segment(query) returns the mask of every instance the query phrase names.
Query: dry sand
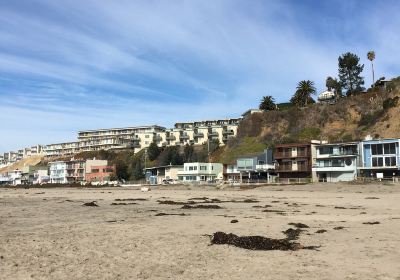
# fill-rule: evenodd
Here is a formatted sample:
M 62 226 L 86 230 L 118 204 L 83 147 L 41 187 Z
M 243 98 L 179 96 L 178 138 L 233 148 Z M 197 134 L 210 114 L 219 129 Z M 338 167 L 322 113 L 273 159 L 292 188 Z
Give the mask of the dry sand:
M 249 190 L 216 190 L 198 187 L 169 189 L 165 187 L 146 193 L 127 188 L 85 189 L 58 188 L 54 189 L 0 189 L 0 279 L 7 279 L 400 279 L 400 185 L 368 185 L 322 184 L 318 185 L 265 187 Z M 314 245 L 322 246 L 317 250 L 279 251 L 253 251 L 226 245 L 210 245 L 210 234 L 219 231 L 241 235 L 259 235 L 274 238 L 284 238 L 283 231 L 289 228 L 291 222 L 300 222 L 309 226 L 300 236 L 298 242 L 305 246 Z M 187 201 L 196 197 L 217 198 L 221 200 L 258 199 L 258 203 L 220 203 L 221 209 L 180 209 L 181 205 L 158 204 L 157 200 Z M 96 200 L 99 207 L 86 207 L 81 204 Z M 114 201 L 127 198 L 145 198 L 147 201 Z M 183 213 L 187 215 L 154 216 L 158 213 L 177 214 Z M 284 214 L 275 212 L 261 212 L 266 209 L 282 210 Z M 110 205 L 114 203 L 138 203 L 129 205 Z M 366 222 L 381 222 L 375 225 L 362 224 Z M 328 230 L 324 233 L 314 233 L 320 229 Z M 268 208 L 254 208 L 258 206 L 272 205 Z M 231 223 L 231 219 L 237 219 L 238 223 Z M 334 227 L 345 227 L 339 231 Z

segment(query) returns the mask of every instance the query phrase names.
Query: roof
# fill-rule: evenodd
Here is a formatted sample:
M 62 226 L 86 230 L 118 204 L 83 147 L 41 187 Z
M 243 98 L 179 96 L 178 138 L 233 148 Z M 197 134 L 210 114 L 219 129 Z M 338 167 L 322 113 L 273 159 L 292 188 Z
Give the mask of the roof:
M 353 145 L 358 145 L 359 142 L 354 142 L 354 141 L 352 142 L 338 142 L 326 143 L 318 144 L 314 145 L 319 147 L 322 146 L 336 146 Z
M 307 143 L 293 143 L 281 144 L 277 144 L 276 143 L 275 148 L 290 147 L 298 147 L 305 146 L 309 146 L 312 144 L 309 142 Z
M 165 130 L 166 128 L 161 126 L 155 125 L 147 125 L 149 126 L 144 126 L 128 127 L 116 128 L 96 129 L 88 130 L 78 131 L 78 134 L 81 133 L 93 132 L 102 131 L 121 130 L 135 129 L 152 128 L 159 128 Z
M 163 166 L 159 166 L 153 167 L 143 168 L 146 170 L 150 170 L 164 168 L 171 168 L 175 167 L 179 168 L 183 168 L 183 165 L 167 165 Z

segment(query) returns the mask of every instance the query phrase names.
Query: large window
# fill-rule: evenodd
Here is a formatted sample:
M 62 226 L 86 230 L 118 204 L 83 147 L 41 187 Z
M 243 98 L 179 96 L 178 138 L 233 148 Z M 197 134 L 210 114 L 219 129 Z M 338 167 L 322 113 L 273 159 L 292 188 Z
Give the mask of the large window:
M 200 166 L 200 170 L 207 170 L 207 166 Z
M 319 154 L 322 155 L 329 154 L 333 154 L 333 147 L 320 147 L 319 150 Z
M 382 155 L 383 153 L 383 144 L 373 144 L 372 143 L 371 148 L 372 155 Z

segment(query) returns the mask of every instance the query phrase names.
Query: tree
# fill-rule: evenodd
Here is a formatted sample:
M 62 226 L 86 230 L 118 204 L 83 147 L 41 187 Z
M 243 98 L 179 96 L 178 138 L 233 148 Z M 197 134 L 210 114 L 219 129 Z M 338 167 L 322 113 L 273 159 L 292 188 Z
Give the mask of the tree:
M 374 72 L 374 68 L 373 61 L 375 58 L 375 53 L 374 51 L 370 51 L 367 53 L 367 57 L 371 62 L 372 68 L 372 72 L 373 84 L 375 84 Z
M 333 91 L 332 90 L 335 92 L 336 98 L 343 97 L 342 91 L 342 87 L 339 81 L 335 78 L 333 78 L 329 76 L 326 80 L 326 86 L 329 91 Z
M 156 159 L 158 159 L 157 158 L 161 152 L 160 148 L 158 147 L 156 142 L 154 140 L 149 146 L 147 150 L 149 160 L 152 161 Z
M 140 157 L 137 157 L 136 159 L 135 157 L 132 163 L 132 179 L 136 180 L 140 180 L 140 179 L 144 178 L 144 173 L 142 161 Z
M 352 53 L 348 52 L 338 58 L 339 76 L 340 82 L 344 89 L 346 89 L 346 95 L 350 95 L 354 93 L 362 91 L 364 83 L 364 78 L 360 76 L 361 72 L 363 71 L 364 65 L 359 63 L 360 58 L 356 55 Z
M 193 146 L 191 145 L 186 144 L 184 147 L 183 160 L 185 162 L 194 162 L 196 158 L 196 154 L 195 154 Z
M 313 82 L 309 80 L 303 80 L 298 83 L 295 94 L 293 96 L 290 101 L 293 104 L 300 107 L 305 106 L 308 104 L 314 103 L 316 102 L 312 99 L 311 95 L 314 95 L 316 93 L 316 89 Z
M 261 101 L 260 106 L 259 104 L 259 109 L 266 111 L 273 110 L 277 109 L 276 108 L 275 101 L 273 97 L 271 96 L 264 96 Z
M 175 146 L 169 146 L 171 147 L 167 147 L 163 150 L 158 158 L 158 165 L 171 165 L 169 164 L 176 165 L 180 165 L 184 163 L 182 156 L 181 156 L 179 151 L 179 147 Z

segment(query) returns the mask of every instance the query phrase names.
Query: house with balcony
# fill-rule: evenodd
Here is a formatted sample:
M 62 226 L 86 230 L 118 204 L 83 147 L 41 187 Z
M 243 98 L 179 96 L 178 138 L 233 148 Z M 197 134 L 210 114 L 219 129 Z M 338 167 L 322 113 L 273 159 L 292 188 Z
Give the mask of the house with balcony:
M 311 143 L 291 143 L 289 144 L 279 144 L 275 146 L 274 158 L 275 160 L 275 170 L 279 178 L 311 178 L 312 166 L 312 160 Z
M 270 183 L 275 175 L 275 166 L 273 157 L 273 153 L 272 149 L 265 149 L 263 153 L 256 155 L 244 156 L 237 158 L 236 165 L 240 175 L 240 181 L 242 182 L 246 180 L 248 181 L 253 180 L 266 180 Z
M 193 163 L 184 163 L 183 170 L 177 171 L 178 179 L 184 182 L 208 182 L 218 180 L 223 180 L 223 164 L 219 163 L 209 163 L 195 162 Z
M 329 182 L 352 181 L 357 178 L 358 150 L 358 142 L 350 142 L 346 143 L 339 143 L 321 144 L 313 145 L 311 149 L 315 150 L 314 157 L 314 163 L 312 167 L 312 176 L 314 182 Z
M 52 162 L 49 162 L 49 169 L 50 179 L 50 183 L 61 183 L 59 184 L 67 183 L 67 163 L 64 161 L 56 161 Z
M 369 139 L 360 142 L 359 149 L 361 157 L 360 162 L 358 169 L 359 175 L 363 177 L 382 178 L 387 177 L 391 178 L 400 176 L 400 150 L 399 152 L 400 139 L 385 139 L 375 140 Z

